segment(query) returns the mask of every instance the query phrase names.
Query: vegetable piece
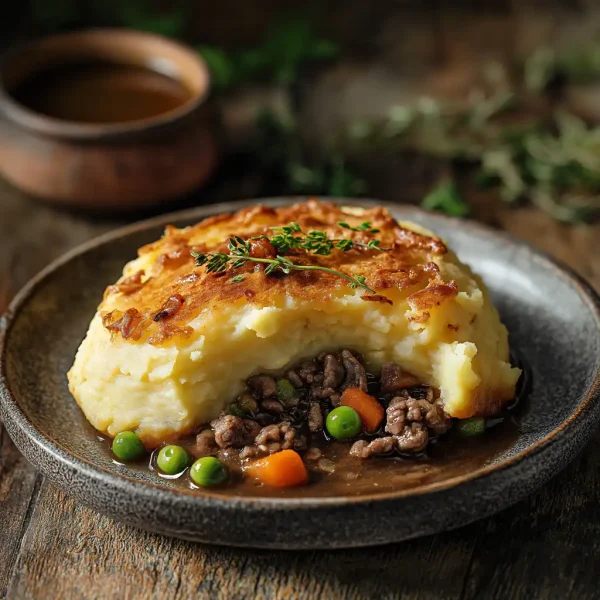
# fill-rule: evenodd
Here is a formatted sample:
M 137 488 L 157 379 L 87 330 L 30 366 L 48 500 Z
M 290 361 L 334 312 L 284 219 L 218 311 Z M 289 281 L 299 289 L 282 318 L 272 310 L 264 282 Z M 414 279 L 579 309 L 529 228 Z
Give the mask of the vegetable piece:
M 264 484 L 276 487 L 290 487 L 307 483 L 308 479 L 308 474 L 305 466 L 299 454 L 293 450 L 287 449 L 257 460 L 249 464 L 245 470 L 249 475 L 259 480 Z
M 185 450 L 181 446 L 173 445 L 168 445 L 160 450 L 157 457 L 157 465 L 163 472 L 169 475 L 175 475 L 183 472 L 189 463 L 189 456 Z
M 230 414 L 241 418 L 245 418 L 247 415 L 245 411 L 240 407 L 238 403 L 232 403 L 229 407 L 229 412 Z
M 479 417 L 474 417 L 469 419 L 459 420 L 456 426 L 457 429 L 460 434 L 467 437 L 480 435 L 484 433 L 486 429 L 486 419 Z
M 280 379 L 276 381 L 277 390 L 276 394 L 278 400 L 285 405 L 293 399 L 296 393 L 295 389 L 289 380 L 285 379 Z
M 373 397 L 364 392 L 361 388 L 350 387 L 343 391 L 341 398 L 341 406 L 347 406 L 353 408 L 358 414 L 362 421 L 364 432 L 371 433 L 377 431 L 383 420 L 385 415 L 384 407 Z
M 210 487 L 217 486 L 225 482 L 228 477 L 228 472 L 225 466 L 217 459 L 211 456 L 205 456 L 195 461 L 190 470 L 190 476 L 193 482 L 198 485 L 204 487 Z
M 334 438 L 338 440 L 347 440 L 357 437 L 360 433 L 363 426 L 361 418 L 359 414 L 355 409 L 348 406 L 339 406 L 330 412 L 326 420 L 326 428 L 328 433 Z
M 112 450 L 116 457 L 124 461 L 132 461 L 141 457 L 145 451 L 144 445 L 138 436 L 133 431 L 125 431 L 117 434 L 114 439 L 112 445 Z

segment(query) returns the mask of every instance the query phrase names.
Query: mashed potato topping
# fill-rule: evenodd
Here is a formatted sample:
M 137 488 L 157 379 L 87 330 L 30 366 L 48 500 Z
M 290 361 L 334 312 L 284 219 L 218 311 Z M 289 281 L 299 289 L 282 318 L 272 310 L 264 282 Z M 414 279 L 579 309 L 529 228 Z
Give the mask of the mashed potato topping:
M 279 370 L 304 358 L 311 358 L 321 351 L 350 347 L 364 354 L 370 371 L 376 373 L 385 362 L 395 362 L 427 384 L 438 387 L 446 413 L 457 418 L 492 415 L 513 398 L 520 371 L 510 366 L 507 334 L 481 280 L 432 234 L 411 223 L 398 223 L 382 208 L 367 210 L 311 201 L 278 210 L 260 206 L 213 218 L 181 230 L 169 227 L 161 240 L 140 249 L 138 258 L 125 265 L 122 279 L 108 288 L 68 374 L 70 390 L 93 427 L 112 436 L 123 430 L 135 430 L 149 448 L 190 431 L 216 417 L 244 388 L 246 379 L 253 374 Z M 349 287 L 344 279 L 321 271 L 264 274 L 264 266 L 248 263 L 234 271 L 207 274 L 205 266 L 196 267 L 191 252 L 226 252 L 227 238 L 234 234 L 246 239 L 263 234 L 273 235 L 269 228 L 293 221 L 305 230 L 318 229 L 332 238 L 346 237 L 364 243 L 376 236 L 389 251 L 355 249 L 345 252 L 334 250 L 330 256 L 289 256 L 301 263 L 324 265 L 352 275 L 362 274 L 376 294 Z M 338 227 L 340 220 L 354 226 L 369 220 L 377 234 Z

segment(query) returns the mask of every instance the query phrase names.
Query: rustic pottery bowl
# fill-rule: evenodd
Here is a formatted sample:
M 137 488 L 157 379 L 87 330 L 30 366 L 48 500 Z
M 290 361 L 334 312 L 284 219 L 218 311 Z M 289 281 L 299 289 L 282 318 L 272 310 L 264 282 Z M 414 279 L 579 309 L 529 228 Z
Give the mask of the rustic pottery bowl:
M 17 447 L 46 477 L 89 506 L 139 528 L 196 541 L 252 547 L 289 548 L 327 548 L 371 545 L 398 541 L 457 527 L 490 514 L 522 499 L 567 466 L 592 435 L 600 418 L 600 299 L 574 274 L 526 245 L 481 226 L 403 206 L 387 205 L 396 218 L 414 220 L 443 236 L 460 257 L 484 277 L 511 336 L 511 346 L 521 360 L 529 380 L 528 393 L 513 415 L 516 435 L 478 467 L 455 465 L 433 483 L 421 482 L 389 492 L 373 491 L 366 496 L 269 498 L 230 496 L 226 492 L 186 490 L 146 469 L 114 464 L 68 392 L 65 375 L 107 283 L 117 279 L 125 262 L 134 256 L 138 247 L 159 237 L 168 222 L 182 227 L 210 215 L 239 209 L 255 201 L 208 206 L 157 218 L 110 233 L 81 246 L 46 268 L 18 294 L 0 323 L 0 414 Z M 272 206 L 288 203 L 291 199 L 264 201 Z M 363 200 L 344 203 L 374 204 Z
M 99 29 L 56 35 L 16 48 L 5 57 L 0 68 L 0 173 L 17 187 L 32 195 L 63 205 L 110 211 L 127 210 L 158 203 L 192 191 L 206 180 L 216 165 L 217 153 L 211 117 L 205 103 L 210 87 L 208 71 L 201 57 L 191 49 L 161 36 L 129 30 Z M 34 111 L 16 101 L 10 92 L 31 76 L 49 68 L 90 61 L 147 68 L 172 77 L 184 85 L 190 93 L 190 98 L 183 105 L 153 117 L 121 123 L 84 123 L 53 118 Z

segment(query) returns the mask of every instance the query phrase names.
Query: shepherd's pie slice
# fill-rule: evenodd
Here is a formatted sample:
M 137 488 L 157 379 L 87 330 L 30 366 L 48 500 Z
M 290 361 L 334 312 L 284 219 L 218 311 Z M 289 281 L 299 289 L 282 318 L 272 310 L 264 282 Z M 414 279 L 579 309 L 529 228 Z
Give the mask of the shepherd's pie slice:
M 322 351 L 351 347 L 364 354 L 370 371 L 376 373 L 383 363 L 395 362 L 426 384 L 439 388 L 441 401 L 448 415 L 461 418 L 492 415 L 513 398 L 520 371 L 510 365 L 507 333 L 482 281 L 435 235 L 412 223 L 398 223 L 384 208 L 361 209 L 313 200 L 278 209 L 259 206 L 210 218 L 183 229 L 168 227 L 163 238 L 140 249 L 138 258 L 125 265 L 122 278 L 107 289 L 68 375 L 70 390 L 93 427 L 112 436 L 123 430 L 135 430 L 149 448 L 188 432 L 216 417 L 244 388 L 245 382 L 251 374 L 279 370 Z M 333 239 L 349 239 L 363 245 L 322 255 L 292 249 L 284 255 L 296 264 L 326 267 L 353 277 L 364 276 L 365 287 L 353 288 L 338 274 L 318 270 L 264 273 L 268 264 L 251 262 L 217 273 L 207 271 L 207 265 L 196 266 L 193 254 L 228 253 L 228 239 L 234 235 L 251 244 L 251 256 L 274 259 L 274 247 L 260 236 L 272 237 L 275 233 L 271 228 L 296 222 L 301 232 L 318 231 Z M 383 250 L 364 248 L 375 239 Z

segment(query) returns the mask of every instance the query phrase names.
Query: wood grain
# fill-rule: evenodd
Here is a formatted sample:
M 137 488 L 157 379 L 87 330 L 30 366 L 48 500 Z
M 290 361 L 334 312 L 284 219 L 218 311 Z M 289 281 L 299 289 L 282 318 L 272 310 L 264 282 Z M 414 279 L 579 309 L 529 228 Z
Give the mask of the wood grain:
M 34 597 L 57 597 L 68 588 L 74 596 L 101 597 L 108 588 L 118 598 L 282 598 L 413 598 L 416 588 L 427 594 L 443 591 L 447 598 L 460 598 L 464 574 L 473 552 L 475 536 L 450 534 L 415 541 L 408 544 L 365 550 L 292 553 L 215 548 L 167 539 L 157 535 L 143 533 L 121 524 L 117 524 L 84 508 L 50 485 L 43 485 L 14 573 L 9 594 L 17 597 L 30 594 Z
M 29 524 L 31 514 L 36 500 L 41 478 L 18 452 L 12 443 L 0 421 L 0 597 L 4 597 L 8 584 L 11 572 L 18 555 L 23 535 Z

